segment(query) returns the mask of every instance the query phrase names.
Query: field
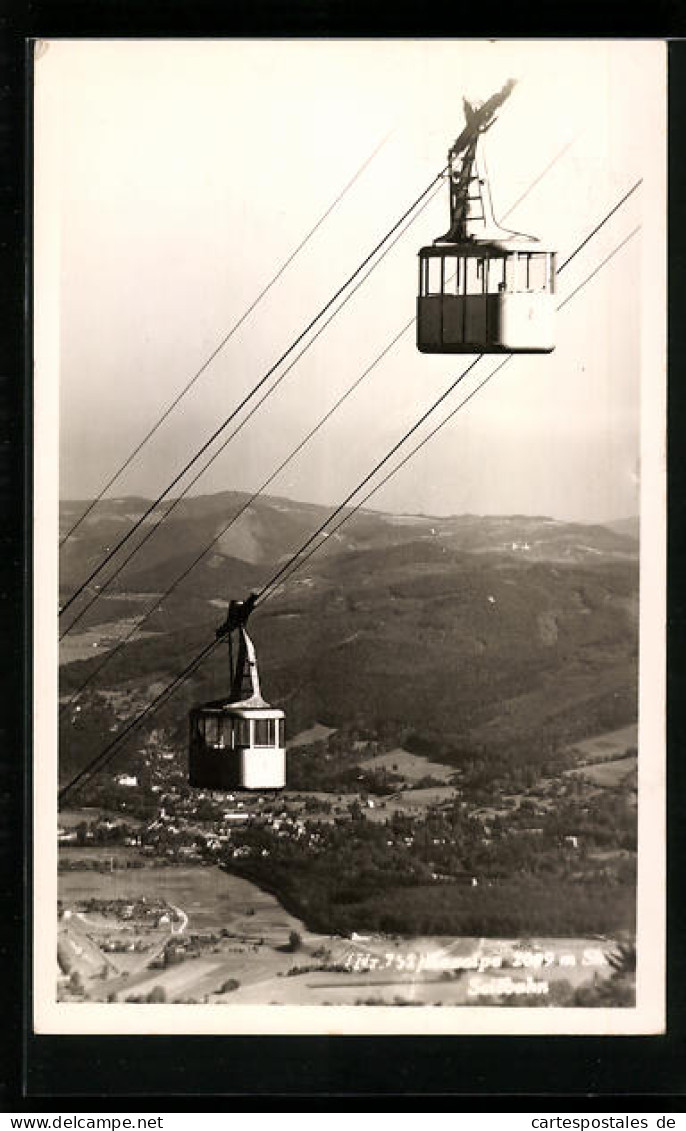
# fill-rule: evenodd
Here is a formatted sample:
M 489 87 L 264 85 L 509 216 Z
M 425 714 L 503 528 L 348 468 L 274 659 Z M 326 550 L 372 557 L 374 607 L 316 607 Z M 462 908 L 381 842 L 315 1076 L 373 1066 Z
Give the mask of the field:
M 581 769 L 570 772 L 574 776 L 581 776 L 591 784 L 601 788 L 615 788 L 623 784 L 635 782 L 637 771 L 637 756 L 629 756 L 613 761 L 586 765 Z
M 415 936 L 432 934 L 446 946 L 481 946 L 471 936 L 488 934 L 493 945 L 517 932 L 585 936 L 600 930 L 612 938 L 632 934 L 635 905 L 635 764 L 637 689 L 637 543 L 607 529 L 535 518 L 462 516 L 443 520 L 359 512 L 345 542 L 332 539 L 293 586 L 281 589 L 253 626 L 267 698 L 286 710 L 290 786 L 280 803 L 268 798 L 256 821 L 239 825 L 209 798 L 189 796 L 184 778 L 188 709 L 226 689 L 226 657 L 217 651 L 121 747 L 111 773 L 85 783 L 81 800 L 106 812 L 132 808 L 145 824 L 135 870 L 118 848 L 103 848 L 102 869 L 60 874 L 62 900 L 159 898 L 188 915 L 183 947 L 148 969 L 117 951 L 120 970 L 129 963 L 128 979 L 89 978 L 89 994 L 212 1001 L 224 985 L 222 1000 L 430 1000 L 438 1005 L 469 996 L 467 976 L 386 963 L 389 935 L 414 954 Z M 322 516 L 318 508 L 263 498 L 169 598 L 157 599 L 245 500 L 231 493 L 187 500 L 102 605 L 87 613 L 62 658 L 62 695 L 81 696 L 60 721 L 60 773 L 68 781 L 148 703 L 213 633 L 228 593 L 241 595 L 263 583 L 286 553 Z M 110 502 L 65 551 L 61 580 L 65 596 L 139 503 Z M 102 653 L 149 603 L 155 606 L 143 632 L 104 665 Z M 349 937 L 356 931 L 383 932 L 368 952 L 369 967 L 356 966 Z M 108 820 L 90 835 L 94 844 L 123 841 Z M 566 954 L 565 981 L 586 978 L 585 968 Z M 138 776 L 137 794 L 116 779 L 123 769 Z M 208 864 L 211 859 L 242 875 L 242 880 Z M 284 906 L 251 883 L 277 893 Z
M 325 726 L 319 723 L 315 723 L 314 725 L 306 730 L 301 732 L 289 740 L 289 746 L 294 747 L 300 747 L 310 745 L 325 740 L 335 733 L 335 728 Z
M 67 830 L 74 828 L 83 822 L 92 822 L 98 820 L 110 820 L 120 823 L 124 820 L 132 827 L 136 827 L 144 823 L 133 815 L 124 816 L 118 811 L 110 811 L 97 807 L 84 807 L 76 809 L 61 809 L 59 815 L 59 825 Z
M 417 817 L 423 816 L 428 806 L 436 806 L 456 799 L 457 795 L 455 789 L 450 786 L 435 786 L 422 789 L 407 790 L 385 797 L 379 801 L 372 802 L 375 808 L 364 811 L 369 820 L 382 823 L 391 818 L 397 813 Z
M 577 755 L 580 761 L 587 765 L 597 762 L 611 761 L 615 759 L 622 759 L 628 748 L 637 748 L 638 736 L 638 729 L 636 723 L 609 732 L 605 732 L 575 743 L 569 750 Z
M 428 776 L 443 782 L 449 782 L 454 774 L 454 767 L 448 766 L 414 754 L 398 746 L 392 750 L 364 760 L 364 769 L 382 768 L 393 771 L 409 781 L 416 781 Z
M 604 733 L 575 744 L 570 750 L 579 761 L 578 767 L 568 772 L 570 776 L 581 777 L 591 785 L 603 789 L 608 788 L 613 789 L 622 785 L 636 788 L 638 759 L 637 755 L 638 729 L 636 724 Z
M 292 973 L 244 985 L 229 995 L 218 995 L 210 1000 L 240 1004 L 307 1005 L 384 1005 L 449 1006 L 491 1005 L 509 996 L 518 1006 L 545 1004 L 563 983 L 574 989 L 593 978 L 606 979 L 610 970 L 598 940 L 586 939 L 485 940 L 476 938 L 453 939 L 423 938 L 408 940 L 371 938 L 332 941 L 329 963 L 345 968 L 334 971 L 307 969 L 308 955 L 300 954 L 291 961 Z
M 206 1002 L 210 1004 L 407 1004 L 440 1006 L 493 1004 L 503 998 L 516 1005 L 547 1004 L 564 983 L 567 990 L 611 974 L 606 955 L 614 947 L 609 939 L 500 939 L 370 936 L 335 937 L 309 932 L 272 897 L 249 882 L 214 868 L 155 867 L 147 864 L 141 869 L 116 870 L 111 873 L 69 872 L 60 874 L 60 897 L 66 907 L 93 897 L 106 901 L 161 899 L 175 909 L 176 919 L 167 927 L 146 927 L 99 913 L 72 912 L 61 924 L 59 945 L 85 984 L 87 1000 L 141 1000 Z M 151 969 L 149 963 L 161 955 L 168 940 L 195 937 L 202 940 L 188 956 L 166 967 Z M 97 943 L 118 933 L 141 948 L 135 953 L 103 954 Z M 292 946 L 293 932 L 297 932 L 297 947 Z
M 302 923 L 282 909 L 277 900 L 248 881 L 221 871 L 214 867 L 157 867 L 146 864 L 140 868 L 116 868 L 110 872 L 68 871 L 59 874 L 59 897 L 65 905 L 93 897 L 104 899 L 132 899 L 155 896 L 183 909 L 189 918 L 188 931 L 218 931 L 225 928 L 237 933 L 246 932 L 253 936 L 264 936 L 278 944 L 284 944 L 291 929 L 303 930 Z M 111 849 L 87 850 L 66 848 L 59 851 L 62 859 L 97 859 L 107 861 L 114 854 Z M 113 851 L 121 862 L 141 859 L 136 850 L 120 849 Z

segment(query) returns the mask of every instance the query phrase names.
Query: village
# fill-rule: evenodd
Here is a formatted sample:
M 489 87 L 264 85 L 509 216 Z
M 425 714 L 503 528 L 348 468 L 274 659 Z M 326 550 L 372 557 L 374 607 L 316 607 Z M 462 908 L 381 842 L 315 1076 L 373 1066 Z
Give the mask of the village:
M 357 786 L 344 792 L 291 789 L 286 792 L 223 793 L 189 788 L 179 754 L 168 746 L 162 732 L 153 732 L 147 750 L 138 752 L 136 772 L 119 772 L 100 784 L 97 805 L 61 814 L 57 841 L 61 848 L 122 846 L 139 849 L 143 858 L 173 863 L 216 863 L 218 859 L 241 859 L 254 854 L 250 846 L 241 842 L 240 832 L 256 826 L 267 830 L 278 840 L 294 841 L 313 848 L 321 839 L 323 825 L 342 825 L 358 820 L 404 829 L 400 839 L 408 850 L 414 847 L 419 829 L 428 815 L 458 809 L 469 822 L 475 839 L 488 842 L 505 821 L 509 835 L 541 836 L 553 812 L 565 827 L 559 842 L 574 851 L 584 847 L 581 829 L 598 800 L 620 792 L 632 810 L 635 793 L 635 726 L 580 744 L 564 773 L 551 777 L 534 775 L 518 792 L 503 791 L 492 797 L 462 781 L 461 773 L 398 749 L 379 754 L 376 746 L 358 763 Z M 365 777 L 380 770 L 391 774 L 392 785 L 385 795 L 365 790 Z M 292 744 L 316 749 L 323 732 L 316 728 Z M 61 868 L 78 868 L 81 854 L 61 854 Z M 579 815 L 579 827 L 558 818 L 565 805 Z
M 360 904 L 359 918 L 346 918 L 349 897 L 336 895 L 336 885 L 353 886 L 362 897 L 370 868 L 376 869 L 374 907 L 383 909 L 387 884 L 377 882 L 381 874 L 415 885 L 420 895 L 432 888 L 475 896 L 498 884 L 502 892 L 513 879 L 540 878 L 561 870 L 581 887 L 591 881 L 616 883 L 618 873 L 636 866 L 629 834 L 603 820 L 602 813 L 631 797 L 635 757 L 625 748 L 632 735 L 627 729 L 581 751 L 585 761 L 556 778 L 541 778 L 516 795 L 506 794 L 490 801 L 443 768 L 399 750 L 366 752 L 377 774 L 384 763 L 395 767 L 392 793 L 306 791 L 227 793 L 188 789 L 180 760 L 159 733 L 128 769 L 100 782 L 98 804 L 61 812 L 58 830 L 60 895 L 58 934 L 58 997 L 67 1001 L 167 1001 L 242 1000 L 255 979 L 322 973 L 373 974 L 390 937 L 401 947 L 398 969 L 412 973 L 407 955 L 418 953 L 416 941 L 426 926 L 414 909 L 398 921 L 374 917 Z M 315 903 L 304 916 L 309 890 L 316 890 L 325 871 L 329 890 L 328 912 L 338 907 L 342 916 L 325 921 Z M 373 938 L 377 954 L 368 962 L 355 939 Z M 581 942 L 567 944 L 562 970 L 567 973 Z M 217 901 L 217 884 L 242 893 Z M 424 956 L 426 978 L 439 960 Z M 596 949 L 597 964 L 607 967 L 601 951 Z

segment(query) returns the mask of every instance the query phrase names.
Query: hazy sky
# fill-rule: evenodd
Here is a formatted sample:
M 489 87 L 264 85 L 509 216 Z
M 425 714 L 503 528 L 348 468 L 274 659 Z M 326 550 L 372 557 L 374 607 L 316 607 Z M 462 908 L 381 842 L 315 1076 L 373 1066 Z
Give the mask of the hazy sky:
M 662 372 L 641 347 L 646 267 L 665 206 L 658 193 L 664 156 L 664 44 L 633 41 L 80 41 L 51 41 L 36 67 L 37 321 L 48 323 L 58 344 L 60 491 L 63 498 L 92 498 L 179 392 L 380 142 L 381 149 L 341 202 L 110 493 L 156 496 L 281 354 L 445 163 L 447 148 L 463 126 L 462 96 L 485 100 L 511 76 L 519 83 L 485 139 L 496 214 L 501 217 L 569 143 L 569 147 L 508 219 L 506 225 L 537 236 L 563 259 L 641 175 L 645 185 L 558 280 L 561 300 L 639 223 L 642 230 L 559 316 L 557 350 L 549 356 L 515 358 L 374 498 L 374 507 L 438 513 L 532 513 L 594 521 L 637 513 L 641 382 L 643 404 Z M 394 249 L 192 491 L 257 488 L 415 313 L 418 248 L 447 230 L 448 192 L 446 185 Z M 454 379 L 471 359 L 419 354 L 412 326 L 308 447 L 269 488 L 269 493 L 337 504 Z M 481 360 L 464 392 L 488 374 L 499 358 Z M 434 419 L 439 420 L 464 393 L 457 392 Z

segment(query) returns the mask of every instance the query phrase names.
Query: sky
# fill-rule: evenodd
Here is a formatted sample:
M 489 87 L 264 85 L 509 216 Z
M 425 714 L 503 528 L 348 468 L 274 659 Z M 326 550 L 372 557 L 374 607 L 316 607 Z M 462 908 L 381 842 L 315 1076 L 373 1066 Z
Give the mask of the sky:
M 156 497 L 259 381 L 446 163 L 447 148 L 463 127 L 462 97 L 484 101 L 511 77 L 518 83 L 484 142 L 496 217 L 566 257 L 640 177 L 643 186 L 557 280 L 561 301 L 631 232 L 641 229 L 559 314 L 554 354 L 513 358 L 369 503 L 382 510 L 433 514 L 538 514 L 593 523 L 637 514 L 651 396 L 665 377 L 653 318 L 647 334 L 645 321 L 665 283 L 652 255 L 663 236 L 665 49 L 660 41 L 59 40 L 39 45 L 35 83 L 35 252 L 37 352 L 37 427 L 59 435 L 59 496 L 87 500 L 98 493 L 357 173 L 353 184 L 108 494 Z M 445 182 L 431 203 L 190 492 L 257 489 L 415 315 L 418 250 L 448 228 L 448 190 Z M 270 485 L 267 493 L 337 505 L 451 384 L 471 358 L 419 354 L 412 324 L 305 449 Z M 416 436 L 417 441 L 495 368 L 498 358 L 485 360 Z

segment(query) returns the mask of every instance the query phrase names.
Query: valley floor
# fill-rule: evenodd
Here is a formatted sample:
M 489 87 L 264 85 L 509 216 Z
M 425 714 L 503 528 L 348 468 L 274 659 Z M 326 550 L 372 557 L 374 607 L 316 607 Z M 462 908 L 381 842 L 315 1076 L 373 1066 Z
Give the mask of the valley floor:
M 63 1000 L 114 1002 L 140 1001 L 248 1005 L 412 1005 L 455 1006 L 510 1004 L 525 1006 L 559 1003 L 560 994 L 613 976 L 608 956 L 615 944 L 604 938 L 558 938 L 502 939 L 364 936 L 353 933 L 351 939 L 310 933 L 270 896 L 246 881 L 214 868 L 146 868 L 91 876 L 78 871 L 60 874 L 60 895 L 63 911 L 58 931 L 61 966 L 59 997 Z M 174 960 L 165 965 L 161 957 L 173 944 L 177 948 Z M 167 902 L 167 896 L 185 900 L 185 907 Z M 160 904 L 143 913 L 140 906 L 146 902 Z

